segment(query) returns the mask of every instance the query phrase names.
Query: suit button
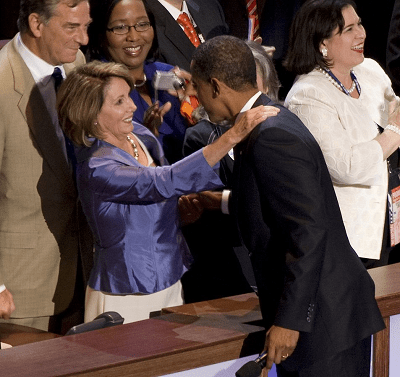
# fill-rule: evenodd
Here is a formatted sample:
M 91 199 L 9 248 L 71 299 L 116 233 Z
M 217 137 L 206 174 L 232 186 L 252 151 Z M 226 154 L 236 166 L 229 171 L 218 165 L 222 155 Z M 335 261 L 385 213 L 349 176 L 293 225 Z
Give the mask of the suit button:
M 308 316 L 307 318 L 307 322 L 310 323 L 311 322 L 311 318 Z

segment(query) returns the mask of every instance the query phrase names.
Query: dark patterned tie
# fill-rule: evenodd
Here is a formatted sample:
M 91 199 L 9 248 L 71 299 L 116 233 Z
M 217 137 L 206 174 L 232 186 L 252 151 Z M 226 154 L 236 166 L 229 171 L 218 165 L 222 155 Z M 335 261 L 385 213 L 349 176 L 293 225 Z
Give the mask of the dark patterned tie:
M 58 89 L 61 84 L 63 80 L 63 78 L 61 70 L 59 67 L 55 67 L 53 72 L 52 76 L 54 80 L 54 84 L 56 93 L 57 93 Z

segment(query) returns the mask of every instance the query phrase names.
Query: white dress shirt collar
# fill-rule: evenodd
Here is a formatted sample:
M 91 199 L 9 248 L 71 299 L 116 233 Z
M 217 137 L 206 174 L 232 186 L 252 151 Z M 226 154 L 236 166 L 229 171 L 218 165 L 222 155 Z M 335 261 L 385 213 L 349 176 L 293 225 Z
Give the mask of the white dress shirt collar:
M 159 0 L 159 1 L 167 10 L 175 20 L 177 20 L 180 14 L 184 12 L 188 14 L 189 18 L 192 20 L 186 1 L 183 1 L 182 5 L 182 9 L 180 10 L 175 7 L 169 3 L 165 0 Z
M 27 66 L 31 73 L 36 83 L 41 83 L 46 86 L 48 83 L 54 70 L 55 66 L 53 66 L 42 59 L 29 50 L 23 42 L 19 33 L 18 32 L 17 41 L 17 50 Z M 64 78 L 66 77 L 64 69 L 62 65 L 58 66 L 61 70 L 62 74 Z
M 259 91 L 251 97 L 244 106 L 240 112 L 241 113 L 250 110 L 259 97 L 262 93 Z

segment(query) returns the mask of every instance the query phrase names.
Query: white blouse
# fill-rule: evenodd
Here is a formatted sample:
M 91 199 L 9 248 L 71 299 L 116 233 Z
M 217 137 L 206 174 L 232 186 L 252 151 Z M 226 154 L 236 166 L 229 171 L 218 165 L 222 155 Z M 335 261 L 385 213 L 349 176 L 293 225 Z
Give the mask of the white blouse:
M 313 135 L 319 144 L 323 153 L 330 173 L 338 200 L 346 230 L 351 244 L 360 257 L 375 259 L 380 259 L 386 210 L 388 177 L 386 160 L 383 160 L 383 152 L 379 143 L 373 139 L 379 134 L 378 125 L 384 127 L 388 124 L 389 108 L 399 101 L 392 88 L 390 80 L 378 63 L 369 58 L 353 69 L 361 88 L 361 94 L 358 99 L 348 96 L 332 84 L 322 72 L 315 70 L 299 77 L 288 94 L 284 105 L 299 117 Z

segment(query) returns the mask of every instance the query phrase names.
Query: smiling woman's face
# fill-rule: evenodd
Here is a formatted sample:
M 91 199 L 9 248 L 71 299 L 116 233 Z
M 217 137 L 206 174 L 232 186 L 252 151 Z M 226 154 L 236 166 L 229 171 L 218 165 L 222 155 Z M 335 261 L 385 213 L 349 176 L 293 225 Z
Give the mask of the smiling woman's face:
M 364 44 L 366 36 L 365 30 L 361 23 L 360 19 L 353 7 L 349 6 L 342 10 L 343 17 L 345 22 L 343 30 L 341 34 L 339 34 L 339 28 L 336 28 L 333 32 L 331 37 L 323 41 L 323 45 L 327 48 L 327 59 L 333 62 L 332 71 L 338 71 L 344 73 L 364 61 Z
M 113 77 L 105 88 L 104 101 L 96 120 L 103 136 L 103 140 L 110 141 L 117 139 L 120 140 L 125 138 L 133 130 L 132 121 L 132 117 L 136 107 L 129 95 L 130 91 L 130 88 L 126 81 L 121 78 Z
M 107 41 L 107 49 L 111 59 L 115 62 L 124 64 L 131 69 L 141 69 L 152 45 L 154 36 L 154 31 L 152 27 L 145 31 L 139 32 L 132 27 L 128 33 L 123 35 L 118 35 L 110 31 L 106 31 Z M 133 26 L 140 22 L 150 22 L 143 3 L 141 0 L 122 0 L 116 4 L 111 14 L 107 27 L 110 28 L 123 25 Z

